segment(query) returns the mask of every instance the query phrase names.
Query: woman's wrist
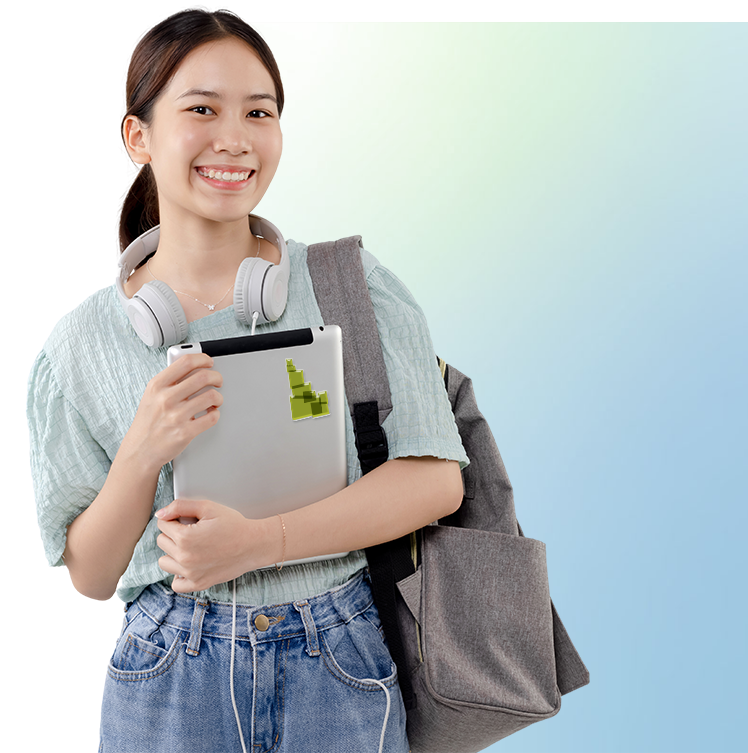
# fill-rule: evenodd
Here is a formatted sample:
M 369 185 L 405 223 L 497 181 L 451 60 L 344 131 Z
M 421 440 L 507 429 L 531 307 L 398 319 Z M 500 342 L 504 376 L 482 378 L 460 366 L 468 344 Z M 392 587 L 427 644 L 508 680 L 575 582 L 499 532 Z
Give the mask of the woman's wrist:
M 285 561 L 286 539 L 285 521 L 282 525 L 279 514 L 272 517 L 260 519 L 246 519 L 246 531 L 244 536 L 246 572 L 267 568 L 281 569 L 281 565 Z
M 142 444 L 132 439 L 129 434 L 126 434 L 117 452 L 114 462 L 128 469 L 128 474 L 133 474 L 135 478 L 146 481 L 157 478 L 164 464 L 155 454 Z

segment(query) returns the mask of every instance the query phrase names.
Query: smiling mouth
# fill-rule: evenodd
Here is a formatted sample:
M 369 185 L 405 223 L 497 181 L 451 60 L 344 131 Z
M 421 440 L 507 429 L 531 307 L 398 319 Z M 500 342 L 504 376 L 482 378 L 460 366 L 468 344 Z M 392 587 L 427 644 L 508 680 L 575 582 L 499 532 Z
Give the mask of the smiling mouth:
M 247 181 L 255 172 L 254 170 L 238 172 L 234 172 L 211 169 L 206 170 L 200 168 L 196 168 L 198 174 L 205 178 L 217 181 L 232 183 L 238 183 Z

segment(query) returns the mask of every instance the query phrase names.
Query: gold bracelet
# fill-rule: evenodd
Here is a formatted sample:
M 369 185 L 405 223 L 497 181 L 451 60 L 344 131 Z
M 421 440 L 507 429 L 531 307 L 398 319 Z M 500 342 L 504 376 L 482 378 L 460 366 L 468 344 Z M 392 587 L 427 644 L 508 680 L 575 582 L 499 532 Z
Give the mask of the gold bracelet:
M 277 514 L 280 519 L 282 527 L 283 541 L 282 560 L 279 568 L 276 562 L 275 566 L 277 571 L 280 572 L 282 569 L 285 561 L 286 543 L 286 529 L 284 521 L 281 515 Z

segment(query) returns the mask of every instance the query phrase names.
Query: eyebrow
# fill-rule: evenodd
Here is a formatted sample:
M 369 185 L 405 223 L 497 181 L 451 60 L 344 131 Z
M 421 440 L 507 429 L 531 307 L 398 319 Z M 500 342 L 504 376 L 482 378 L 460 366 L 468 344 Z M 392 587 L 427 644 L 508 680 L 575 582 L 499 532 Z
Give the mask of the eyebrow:
M 194 88 L 185 92 L 177 98 L 180 99 L 192 96 L 200 96 L 219 100 L 223 97 L 216 91 Z M 258 93 L 249 95 L 244 98 L 244 102 L 252 102 L 265 99 L 269 99 L 277 105 L 277 98 L 267 93 Z

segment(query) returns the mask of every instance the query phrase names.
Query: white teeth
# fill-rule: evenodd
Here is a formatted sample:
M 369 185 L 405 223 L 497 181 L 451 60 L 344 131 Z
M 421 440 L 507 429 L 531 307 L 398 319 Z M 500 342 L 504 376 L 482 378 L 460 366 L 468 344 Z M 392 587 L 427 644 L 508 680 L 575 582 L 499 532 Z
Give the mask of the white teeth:
M 198 170 L 198 173 L 206 177 L 229 182 L 235 182 L 247 180 L 250 176 L 252 172 L 223 172 L 219 170 L 211 169 L 207 171 L 203 170 Z

